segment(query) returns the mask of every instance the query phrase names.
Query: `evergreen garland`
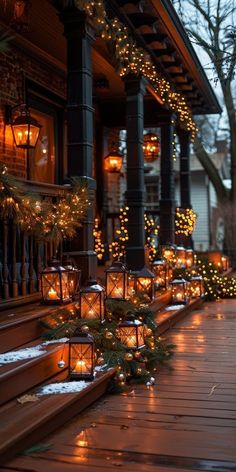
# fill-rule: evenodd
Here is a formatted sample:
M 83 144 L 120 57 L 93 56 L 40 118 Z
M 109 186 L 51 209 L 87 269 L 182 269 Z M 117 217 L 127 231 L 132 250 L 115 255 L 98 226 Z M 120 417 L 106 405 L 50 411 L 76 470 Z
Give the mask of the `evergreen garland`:
M 79 327 L 93 335 L 95 344 L 96 358 L 97 364 L 106 366 L 106 368 L 117 367 L 117 372 L 114 381 L 111 386 L 111 391 L 119 391 L 129 384 L 136 382 L 144 383 L 149 382 L 152 372 L 154 372 L 157 366 L 165 362 L 172 356 L 174 345 L 170 344 L 166 344 L 164 340 L 158 337 L 158 329 L 154 318 L 154 314 L 148 307 L 141 304 L 135 304 L 131 301 L 114 301 L 107 301 L 107 317 L 102 323 L 97 319 L 83 319 L 79 318 L 79 308 L 77 308 L 73 314 L 67 309 L 57 311 L 40 320 L 46 331 L 43 337 L 47 339 L 57 339 L 65 337 L 71 337 L 77 327 Z M 130 310 L 135 316 L 135 318 L 143 322 L 144 326 L 144 334 L 145 346 L 139 350 L 127 349 L 120 341 L 118 335 L 118 325 L 120 321 L 125 319 Z

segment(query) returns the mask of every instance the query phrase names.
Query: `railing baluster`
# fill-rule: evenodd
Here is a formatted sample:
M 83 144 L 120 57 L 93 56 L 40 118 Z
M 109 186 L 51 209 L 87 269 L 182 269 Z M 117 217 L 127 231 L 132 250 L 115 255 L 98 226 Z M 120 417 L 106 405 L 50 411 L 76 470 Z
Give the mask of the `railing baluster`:
M 12 228 L 12 294 L 13 298 L 18 296 L 18 290 L 17 273 L 16 254 L 16 241 L 17 243 L 16 236 L 16 225 L 13 221 Z
M 34 280 L 33 276 L 34 274 L 33 257 L 33 236 L 29 236 L 29 292 L 30 294 L 34 292 Z
M 41 242 L 38 242 L 37 245 L 37 270 L 36 268 L 37 276 L 37 290 L 40 291 L 41 289 L 41 275 L 40 275 L 42 270 L 42 266 L 41 251 L 42 246 Z
M 22 232 L 21 243 L 21 288 L 22 294 L 24 297 L 27 293 L 26 274 L 26 250 L 25 246 L 26 240 L 25 232 Z
M 8 222 L 5 218 L 3 221 L 3 296 L 5 299 L 9 298 L 9 286 L 8 277 L 9 273 L 8 264 Z

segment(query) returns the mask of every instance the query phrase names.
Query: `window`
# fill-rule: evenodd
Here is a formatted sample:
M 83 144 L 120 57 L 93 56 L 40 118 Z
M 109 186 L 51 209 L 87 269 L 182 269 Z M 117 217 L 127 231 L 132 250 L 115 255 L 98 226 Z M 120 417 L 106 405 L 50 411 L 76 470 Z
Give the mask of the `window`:
M 148 181 L 147 182 L 145 178 L 146 196 L 146 201 L 145 206 L 147 210 L 154 211 L 158 209 L 159 207 L 159 182 L 157 176 L 154 180 L 154 178 Z
M 65 160 L 64 143 L 65 137 L 64 110 L 65 104 L 64 100 L 34 82 L 26 80 L 27 102 L 30 108 L 31 114 L 42 126 L 36 148 L 29 151 L 28 160 L 28 169 L 29 179 L 35 181 L 53 184 L 62 183 L 65 172 Z
M 55 183 L 55 178 L 56 174 L 55 169 L 55 155 L 56 151 L 55 134 L 55 124 L 53 116 L 49 114 L 43 113 L 31 108 L 31 114 L 42 126 L 38 142 L 36 148 L 30 152 L 28 165 L 29 165 L 29 179 L 39 182 L 51 183 Z

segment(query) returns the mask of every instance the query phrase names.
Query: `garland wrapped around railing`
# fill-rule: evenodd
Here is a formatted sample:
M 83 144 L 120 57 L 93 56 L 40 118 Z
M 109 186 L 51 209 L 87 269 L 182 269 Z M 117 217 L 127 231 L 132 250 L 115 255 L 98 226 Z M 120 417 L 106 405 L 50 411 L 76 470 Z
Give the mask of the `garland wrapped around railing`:
M 20 228 L 29 233 L 34 235 L 38 240 L 52 241 L 56 244 L 64 239 L 71 238 L 76 234 L 76 229 L 81 225 L 87 210 L 90 205 L 87 186 L 80 178 L 75 178 L 71 179 L 71 187 L 65 189 L 64 196 L 56 203 L 41 198 L 38 194 L 28 191 L 26 186 L 21 182 L 12 176 L 8 174 L 7 168 L 4 164 L 0 164 L 0 218 L 13 220 Z

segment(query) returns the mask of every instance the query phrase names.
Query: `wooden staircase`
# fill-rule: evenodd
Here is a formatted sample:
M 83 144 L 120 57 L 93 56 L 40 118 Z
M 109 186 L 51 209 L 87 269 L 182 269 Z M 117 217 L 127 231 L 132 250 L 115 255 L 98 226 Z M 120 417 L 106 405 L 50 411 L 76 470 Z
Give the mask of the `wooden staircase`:
M 0 329 L 0 338 L 1 354 L 9 351 L 41 346 L 43 352 L 40 356 L 30 359 L 14 362 L 0 366 L 0 414 L 1 418 L 0 427 L 0 463 L 2 464 L 10 458 L 41 439 L 76 415 L 105 393 L 109 381 L 115 373 L 115 368 L 105 373 L 99 373 L 93 382 L 88 383 L 88 388 L 78 393 L 57 394 L 38 396 L 34 402 L 19 403 L 21 396 L 26 393 L 32 395 L 38 392 L 41 386 L 47 383 L 65 380 L 67 376 L 68 350 L 67 345 L 58 343 L 46 345 L 42 345 L 42 338 L 43 328 L 39 320 L 53 311 L 56 307 L 46 307 L 36 303 L 23 307 L 7 310 L 1 314 Z M 189 306 L 177 312 L 165 312 L 165 306 L 170 300 L 170 292 L 167 291 L 159 296 L 151 305 L 152 309 L 156 311 L 156 317 L 159 327 L 159 333 L 161 334 L 192 309 L 198 306 L 201 300 L 196 300 Z M 63 355 L 65 366 L 62 370 L 58 367 L 58 362 Z M 74 305 L 72 304 L 66 306 L 73 309 Z

